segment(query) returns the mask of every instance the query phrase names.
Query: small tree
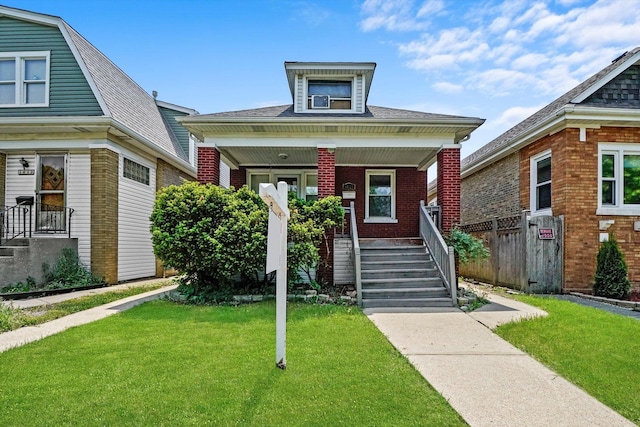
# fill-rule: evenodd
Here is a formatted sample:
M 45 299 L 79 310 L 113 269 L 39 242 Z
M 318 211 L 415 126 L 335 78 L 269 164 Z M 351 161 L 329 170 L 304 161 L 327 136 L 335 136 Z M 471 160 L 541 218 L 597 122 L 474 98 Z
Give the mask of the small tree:
M 627 295 L 630 289 L 630 283 L 627 276 L 628 269 L 622 253 L 614 236 L 612 235 L 609 240 L 602 243 L 598 252 L 594 286 L 593 289 L 595 295 L 613 298 L 622 298 Z

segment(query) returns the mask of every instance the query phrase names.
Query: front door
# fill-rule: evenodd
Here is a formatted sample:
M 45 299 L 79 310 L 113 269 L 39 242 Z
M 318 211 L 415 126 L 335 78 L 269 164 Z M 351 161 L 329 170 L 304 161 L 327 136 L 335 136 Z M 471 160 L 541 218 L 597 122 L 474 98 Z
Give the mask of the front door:
M 67 157 L 63 154 L 48 154 L 39 156 L 38 166 L 36 212 L 36 232 L 58 232 L 66 230 L 65 202 L 66 198 L 66 165 Z

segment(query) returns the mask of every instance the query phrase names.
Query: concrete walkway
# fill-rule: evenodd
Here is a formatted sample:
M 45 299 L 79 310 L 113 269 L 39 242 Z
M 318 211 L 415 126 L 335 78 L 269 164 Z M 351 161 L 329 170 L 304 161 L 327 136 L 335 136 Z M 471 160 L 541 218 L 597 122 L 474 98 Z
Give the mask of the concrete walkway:
M 488 297 L 491 303 L 469 314 L 455 308 L 445 308 L 413 313 L 395 313 L 365 310 L 367 315 L 392 343 L 471 426 L 633 426 L 635 425 L 496 335 L 489 328 L 524 317 L 547 315 L 544 311 L 491 293 Z
M 108 287 L 25 300 L 2 301 L 3 304 L 21 308 L 37 307 L 87 295 L 98 294 L 136 286 L 142 286 L 155 283 L 167 282 L 168 286 L 151 291 L 129 297 L 60 318 L 40 325 L 21 328 L 0 334 L 0 352 L 32 342 L 63 331 L 70 328 L 92 322 L 126 310 L 148 301 L 160 298 L 173 290 L 178 286 L 169 279 L 153 279 Z

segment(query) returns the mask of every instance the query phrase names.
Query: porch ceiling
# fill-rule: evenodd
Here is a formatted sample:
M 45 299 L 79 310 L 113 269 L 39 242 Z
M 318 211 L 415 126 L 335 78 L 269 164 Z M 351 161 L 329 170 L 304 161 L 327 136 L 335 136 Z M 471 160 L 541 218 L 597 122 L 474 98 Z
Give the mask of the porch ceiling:
M 379 167 L 413 167 L 425 169 L 435 162 L 439 147 L 421 147 L 417 148 L 397 147 L 381 147 L 375 148 L 351 147 L 343 148 L 337 147 L 335 151 L 336 165 L 341 166 L 351 165 Z M 317 167 L 317 147 L 253 147 L 218 147 L 224 160 L 233 168 L 241 166 L 300 167 Z

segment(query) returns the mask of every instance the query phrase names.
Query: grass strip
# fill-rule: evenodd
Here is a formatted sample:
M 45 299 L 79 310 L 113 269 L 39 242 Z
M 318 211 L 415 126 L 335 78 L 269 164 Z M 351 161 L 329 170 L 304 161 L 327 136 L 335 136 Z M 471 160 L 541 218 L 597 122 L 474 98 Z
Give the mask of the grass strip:
M 528 353 L 559 374 L 580 387 L 594 397 L 635 423 L 640 425 L 640 371 L 636 368 L 640 357 L 640 321 L 582 305 L 547 297 L 525 296 L 517 296 L 518 300 L 545 310 L 548 316 L 506 324 L 498 327 L 495 332 L 515 346 Z
M 4 332 L 26 326 L 31 326 L 41 324 L 64 316 L 95 307 L 124 298 L 151 291 L 166 286 L 170 282 L 163 282 L 163 283 L 140 286 L 133 286 L 128 288 L 75 298 L 57 303 L 43 306 L 21 309 L 10 306 L 0 305 L 0 332 Z
M 287 326 L 287 370 L 275 368 L 275 305 L 273 301 L 236 307 L 194 307 L 158 299 L 127 311 L 0 354 L 0 375 L 3 385 L 0 389 L 0 425 L 42 425 L 195 426 L 212 425 L 235 426 L 334 426 L 343 425 L 400 426 L 449 426 L 466 425 L 462 419 L 357 308 L 329 305 L 289 304 Z

